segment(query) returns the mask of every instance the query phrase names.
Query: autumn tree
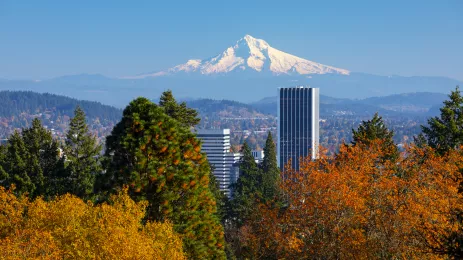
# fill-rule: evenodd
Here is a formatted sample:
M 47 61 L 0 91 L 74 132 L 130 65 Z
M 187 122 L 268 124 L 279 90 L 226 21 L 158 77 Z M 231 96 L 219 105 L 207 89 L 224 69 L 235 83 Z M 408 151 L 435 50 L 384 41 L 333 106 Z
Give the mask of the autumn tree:
M 378 165 L 378 158 L 384 158 L 385 152 L 379 139 L 367 145 L 360 143 L 352 147 L 342 146 L 341 153 L 350 155 L 341 157 L 326 156 L 322 153 L 319 159 L 305 158 L 301 163 L 300 171 L 290 170 L 284 172 L 280 188 L 287 203 L 284 207 L 274 207 L 270 204 L 260 204 L 245 224 L 239 230 L 243 247 L 248 247 L 249 258 L 260 259 L 391 259 L 399 258 L 416 259 L 439 259 L 450 254 L 435 251 L 446 243 L 448 235 L 462 227 L 460 223 L 452 221 L 454 211 L 461 209 L 463 196 L 457 192 L 461 175 L 457 162 L 461 160 L 461 155 L 455 151 L 444 157 L 438 155 L 429 147 L 408 147 L 406 157 L 400 157 L 395 160 L 381 160 Z
M 84 111 L 78 106 L 77 106 L 74 112 L 74 117 L 71 119 L 65 142 L 64 153 L 66 160 L 65 166 L 66 166 L 65 172 L 67 184 L 66 187 L 66 191 L 83 199 L 88 199 L 92 196 L 94 187 L 95 177 L 101 170 L 101 165 L 99 161 L 100 152 L 102 147 L 97 141 L 95 136 L 90 133 L 87 125 Z
M 422 130 L 427 141 L 428 145 L 438 150 L 440 153 L 444 153 L 449 150 L 459 148 L 463 143 L 463 98 L 458 86 L 449 96 L 449 100 L 444 101 L 444 106 L 440 109 L 441 115 L 428 119 L 428 126 L 422 126 Z
M 182 235 L 185 251 L 188 257 L 196 259 L 207 258 L 224 258 L 224 252 L 223 229 L 216 215 L 216 208 L 215 201 L 209 188 L 209 182 L 210 168 L 205 156 L 201 152 L 200 142 L 192 132 L 164 113 L 164 109 L 144 98 L 137 98 L 125 108 L 122 119 L 114 128 L 111 134 L 106 138 L 106 172 L 100 175 L 98 183 L 99 190 L 111 193 L 119 190 L 125 185 L 129 185 L 129 195 L 136 201 L 147 200 L 149 204 L 147 215 L 148 220 L 170 220 L 174 225 L 175 230 Z
M 0 187 L 0 240 L 0 259 L 7 259 L 166 259 L 185 259 L 183 252 L 181 238 L 174 231 L 170 223 L 148 222 L 142 225 L 147 203 L 144 201 L 137 203 L 130 199 L 124 191 L 111 197 L 110 202 L 98 205 L 87 203 L 72 195 L 64 195 L 47 202 L 40 197 L 35 200 L 29 200 L 25 197 L 16 197 L 12 192 Z
M 198 116 L 198 112 L 194 109 L 188 108 L 185 102 L 177 103 L 173 95 L 171 90 L 166 90 L 168 91 L 163 92 L 160 98 L 159 106 L 163 108 L 166 114 L 179 122 L 181 126 L 186 127 L 193 127 L 199 124 L 200 120 Z

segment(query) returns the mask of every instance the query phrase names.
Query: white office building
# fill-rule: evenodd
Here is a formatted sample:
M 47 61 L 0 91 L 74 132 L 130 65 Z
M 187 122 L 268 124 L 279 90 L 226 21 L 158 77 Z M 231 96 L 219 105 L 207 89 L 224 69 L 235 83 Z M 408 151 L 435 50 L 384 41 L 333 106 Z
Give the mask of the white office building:
M 220 190 L 224 191 L 226 195 L 230 197 L 231 195 L 230 185 L 236 182 L 239 176 L 239 168 L 238 164 L 240 159 L 240 154 L 230 152 L 231 147 L 230 140 L 230 129 L 217 129 L 207 130 L 199 129 L 197 132 L 197 137 L 202 140 L 202 150 L 207 156 L 207 158 L 213 168 L 213 173 L 219 183 Z
M 254 158 L 256 163 L 258 163 L 258 164 L 262 162 L 264 158 L 264 151 L 262 150 L 252 150 L 252 155 Z

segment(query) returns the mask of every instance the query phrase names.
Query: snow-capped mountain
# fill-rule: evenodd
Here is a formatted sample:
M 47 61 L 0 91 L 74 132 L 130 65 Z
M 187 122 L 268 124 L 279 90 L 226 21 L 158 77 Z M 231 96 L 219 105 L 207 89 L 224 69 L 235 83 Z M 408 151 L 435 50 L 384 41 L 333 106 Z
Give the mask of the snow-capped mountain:
M 204 75 L 223 74 L 234 71 L 245 71 L 270 72 L 274 75 L 297 75 L 320 74 L 326 74 L 331 73 L 345 75 L 349 75 L 351 71 L 321 64 L 292 55 L 271 47 L 267 42 L 261 39 L 257 39 L 249 35 L 247 35 L 237 41 L 235 45 L 228 48 L 220 54 L 212 58 L 205 60 L 195 59 L 189 60 L 185 63 L 166 70 L 153 73 L 148 73 L 130 77 L 134 79 L 139 78 L 156 77 L 168 75 L 173 75 L 180 72 L 193 73 L 198 73 Z

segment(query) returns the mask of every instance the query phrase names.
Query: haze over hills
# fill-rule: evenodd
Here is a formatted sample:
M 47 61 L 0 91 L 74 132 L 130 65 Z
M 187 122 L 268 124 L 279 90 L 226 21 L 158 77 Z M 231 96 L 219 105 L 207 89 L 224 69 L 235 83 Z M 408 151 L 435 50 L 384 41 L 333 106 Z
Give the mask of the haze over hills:
M 111 78 L 96 74 L 92 75 L 86 74 L 65 76 L 42 81 L 22 80 L 0 80 L 0 90 L 26 90 L 44 93 L 45 92 L 67 96 L 79 99 L 97 101 L 117 107 L 124 107 L 133 99 L 139 96 L 144 96 L 152 99 L 158 97 L 164 90 L 171 89 L 177 98 L 197 98 L 226 99 L 244 102 L 254 102 L 269 96 L 275 96 L 278 87 L 305 86 L 319 87 L 321 94 L 337 98 L 362 99 L 377 96 L 384 96 L 412 92 L 433 92 L 447 94 L 458 85 L 463 85 L 461 81 L 444 77 L 421 77 L 381 76 L 355 72 L 315 62 L 286 53 L 273 47 L 264 40 L 247 35 L 218 54 L 214 55 L 208 59 L 195 59 L 165 70 L 122 78 Z
M 378 112 L 383 115 L 395 115 L 404 114 L 408 115 L 431 116 L 437 115 L 444 100 L 448 99 L 448 95 L 439 93 L 421 92 L 411 93 L 398 94 L 380 97 L 374 97 L 363 99 L 343 99 L 320 95 L 320 114 L 323 116 L 335 115 L 341 113 L 362 116 L 372 115 L 373 113 Z M 251 106 L 264 113 L 276 115 L 276 110 L 277 96 L 265 98 L 259 101 L 251 103 Z

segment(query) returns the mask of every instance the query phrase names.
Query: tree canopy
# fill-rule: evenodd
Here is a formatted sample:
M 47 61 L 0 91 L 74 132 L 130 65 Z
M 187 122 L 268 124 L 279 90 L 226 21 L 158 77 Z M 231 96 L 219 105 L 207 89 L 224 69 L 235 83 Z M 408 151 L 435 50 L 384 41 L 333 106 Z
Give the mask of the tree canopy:
M 95 136 L 90 133 L 87 125 L 84 111 L 78 106 L 77 106 L 74 113 L 74 117 L 71 119 L 69 129 L 66 136 L 64 151 L 64 155 L 66 159 L 65 174 L 67 182 L 66 185 L 66 191 L 81 198 L 88 199 L 92 197 L 94 192 L 94 184 L 96 175 L 102 170 L 99 158 L 102 147 L 97 141 Z
M 178 103 L 175 99 L 171 90 L 166 90 L 168 91 L 163 92 L 160 98 L 159 106 L 163 108 L 165 113 L 172 118 L 178 121 L 182 127 L 193 127 L 200 123 L 200 119 L 198 116 L 198 112 L 194 109 L 188 108 L 185 102 Z
M 64 168 L 64 160 L 60 155 L 60 147 L 58 142 L 54 140 L 50 132 L 42 126 L 39 119 L 34 119 L 31 127 L 23 129 L 21 133 L 15 132 L 9 139 L 6 145 L 2 150 L 4 154 L 0 156 L 3 160 L 0 163 L 2 169 L 1 182 L 4 187 L 10 187 L 14 185 L 17 187 L 15 191 L 18 195 L 26 193 L 32 197 L 43 196 L 47 197 L 62 194 L 63 190 L 63 180 L 62 176 Z
M 422 126 L 422 130 L 429 146 L 437 149 L 441 153 L 449 151 L 451 149 L 456 149 L 463 145 L 463 98 L 458 86 L 449 96 L 449 100 L 444 101 L 444 106 L 440 110 L 441 115 L 428 119 L 428 126 Z
M 260 166 L 262 173 L 262 190 L 263 196 L 265 200 L 270 200 L 274 199 L 274 197 L 278 195 L 278 185 L 280 178 L 280 170 L 277 161 L 276 146 L 273 139 L 271 132 L 268 132 L 268 134 L 265 145 L 264 150 L 263 148 L 264 154 L 264 158 Z
M 185 250 L 189 258 L 225 258 L 224 252 L 223 229 L 216 215 L 216 203 L 209 188 L 210 168 L 206 158 L 201 152 L 200 142 L 190 130 L 185 127 L 180 127 L 180 123 L 165 114 L 163 109 L 145 98 L 138 98 L 131 102 L 124 110 L 122 120 L 116 125 L 111 134 L 106 140 L 106 173 L 101 174 L 98 182 L 100 191 L 112 193 L 121 189 L 125 185 L 129 186 L 129 195 L 136 201 L 147 200 L 149 204 L 147 217 L 151 220 L 170 220 L 174 225 L 175 230 L 182 235 Z
M 382 144 L 382 149 L 384 149 L 384 155 L 386 159 L 394 159 L 398 157 L 398 150 L 396 145 L 393 140 L 394 131 L 388 129 L 382 117 L 376 113 L 371 120 L 364 121 L 359 125 L 358 130 L 352 129 L 353 136 L 352 145 L 356 145 L 359 143 L 361 143 L 368 146 L 371 142 L 377 140 L 381 140 Z
M 11 191 L 0 187 L 0 238 L 0 259 L 170 259 L 186 259 L 183 252 L 181 238 L 174 232 L 171 223 L 148 222 L 142 224 L 147 204 L 146 202 L 135 203 L 124 191 L 111 197 L 110 202 L 98 205 L 87 203 L 72 195 L 64 195 L 47 202 L 40 198 L 33 200 L 23 197 L 16 197 Z

